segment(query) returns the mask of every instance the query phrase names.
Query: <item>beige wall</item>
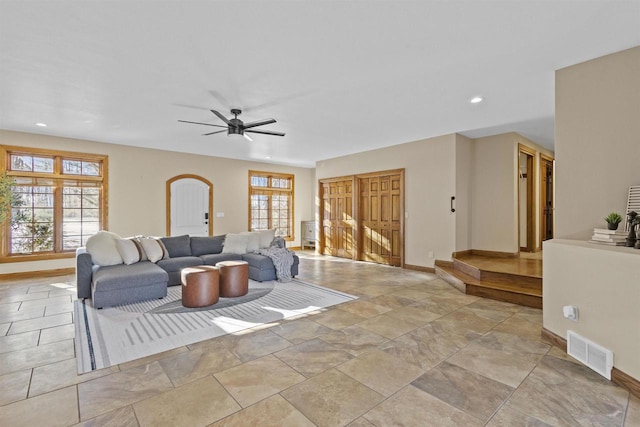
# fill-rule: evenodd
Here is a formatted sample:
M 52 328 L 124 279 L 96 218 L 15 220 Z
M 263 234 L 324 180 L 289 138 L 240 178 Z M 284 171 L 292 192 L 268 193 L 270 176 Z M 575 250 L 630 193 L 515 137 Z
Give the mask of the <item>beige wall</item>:
M 517 252 L 517 232 L 516 228 L 517 214 L 517 209 L 514 205 L 516 174 L 514 167 L 515 141 L 517 134 L 509 133 L 481 138 L 474 140 L 473 161 L 474 167 L 472 191 L 472 204 L 473 208 L 472 225 L 472 248 L 477 249 L 501 252 Z
M 545 244 L 543 283 L 544 304 L 543 323 L 545 328 L 565 338 L 567 329 L 572 329 L 589 339 L 614 351 L 614 366 L 640 381 L 640 345 L 638 308 L 640 304 L 640 289 L 637 285 L 640 274 L 640 251 L 626 248 L 600 248 L 584 242 L 590 237 L 593 227 L 604 227 L 603 217 L 612 210 L 625 211 L 628 186 L 640 184 L 640 47 L 631 49 L 558 70 L 556 76 L 556 236 L 578 239 L 565 245 Z M 581 315 L 577 324 L 563 318 L 561 307 L 567 304 L 578 305 Z
M 456 210 L 455 215 L 456 224 L 455 235 L 455 251 L 458 252 L 472 249 L 471 236 L 472 224 L 472 178 L 474 165 L 473 164 L 473 140 L 461 135 L 456 135 L 456 167 L 455 184 L 456 188 L 455 195 L 456 199 L 454 205 Z
M 405 196 L 407 217 L 405 223 L 405 263 L 420 266 L 433 267 L 435 259 L 449 260 L 453 252 L 471 249 L 514 253 L 519 251 L 518 231 L 518 144 L 524 144 L 537 153 L 534 168 L 539 168 L 539 154 L 543 153 L 552 157 L 553 153 L 516 133 L 509 133 L 473 140 L 457 134 L 448 135 L 321 161 L 316 164 L 316 179 L 336 177 L 391 169 L 406 168 Z M 450 212 L 450 196 L 455 196 L 455 213 Z M 538 186 L 536 182 L 535 205 L 539 216 Z
M 519 212 L 518 183 L 519 145 L 528 146 L 534 153 L 534 213 L 536 220 L 535 240 L 539 242 L 539 221 L 540 217 L 539 194 L 540 189 L 539 182 L 540 155 L 544 154 L 553 158 L 554 153 L 518 134 L 514 132 L 474 139 L 473 150 L 472 198 L 471 243 L 473 249 L 501 252 L 514 253 L 519 252 L 519 225 L 518 216 Z
M 456 135 L 452 134 L 365 152 L 317 162 L 316 167 L 317 179 L 336 177 L 362 173 L 405 168 L 405 211 L 408 216 L 405 219 L 405 263 L 411 265 L 433 267 L 435 259 L 450 259 L 452 253 L 455 249 L 455 214 L 450 213 L 450 197 L 456 194 Z M 429 257 L 429 252 L 433 252 L 434 257 Z
M 559 70 L 556 73 L 556 158 L 557 163 L 556 180 L 556 235 L 560 237 L 588 239 L 594 227 L 605 227 L 604 217 L 611 211 L 625 212 L 629 186 L 640 185 L 640 46 Z
M 166 180 L 181 174 L 194 174 L 202 176 L 212 182 L 214 187 L 214 212 L 224 212 L 224 218 L 213 218 L 214 235 L 248 230 L 248 169 L 275 172 L 294 173 L 295 179 L 294 233 L 295 239 L 290 246 L 299 246 L 300 220 L 312 218 L 311 204 L 313 184 L 313 169 L 283 166 L 180 153 L 80 140 L 7 131 L 0 131 L 0 144 L 11 145 L 109 155 L 109 230 L 123 236 L 143 234 L 148 235 L 166 235 Z M 0 273 L 5 273 L 70 267 L 74 265 L 72 259 L 58 261 L 5 263 L 0 265 Z
M 545 328 L 566 339 L 567 330 L 571 330 L 603 347 L 613 351 L 614 355 L 614 366 L 640 381 L 640 287 L 637 280 L 640 275 L 640 251 L 630 248 L 613 247 L 594 245 L 584 241 L 555 239 L 544 243 L 543 258 L 543 289 L 544 301 L 543 322 Z M 577 322 L 563 318 L 562 308 L 566 305 L 578 306 L 579 316 Z

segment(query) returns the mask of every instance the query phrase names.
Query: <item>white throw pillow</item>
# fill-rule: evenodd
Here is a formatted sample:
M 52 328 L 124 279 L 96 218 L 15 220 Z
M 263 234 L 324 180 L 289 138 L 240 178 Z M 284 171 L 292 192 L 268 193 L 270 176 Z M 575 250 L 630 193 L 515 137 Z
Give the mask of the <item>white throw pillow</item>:
M 106 231 L 100 231 L 88 239 L 86 245 L 87 252 L 91 254 L 93 263 L 100 266 L 105 266 L 122 264 L 123 260 L 116 246 L 116 241 L 120 239 L 120 237 L 114 233 Z
M 129 237 L 135 243 L 137 247 L 140 251 L 140 260 L 138 261 L 144 261 L 148 260 L 148 258 L 140 240 L 145 237 L 140 235 L 140 236 Z
M 227 234 L 224 243 L 222 253 L 243 254 L 247 253 L 248 236 L 241 234 Z
M 260 248 L 261 248 L 265 249 L 270 247 L 271 243 L 275 237 L 275 229 L 271 229 L 273 230 L 264 230 L 259 232 L 260 234 Z
M 165 257 L 166 252 L 164 248 L 160 241 L 154 238 L 145 237 L 139 239 L 140 242 L 149 261 L 155 263 Z
M 259 232 L 243 232 L 242 235 L 246 235 L 248 239 L 247 244 L 247 248 L 246 253 L 252 252 L 257 252 L 260 248 L 260 241 L 261 233 Z
M 116 242 L 117 249 L 121 256 L 124 264 L 129 265 L 141 261 L 143 252 L 142 245 L 134 239 L 118 239 Z
M 161 237 L 151 236 L 149 237 L 155 239 L 160 246 L 163 253 L 163 257 L 160 259 L 166 259 L 170 258 L 169 252 L 168 251 L 164 243 L 161 239 L 163 239 Z

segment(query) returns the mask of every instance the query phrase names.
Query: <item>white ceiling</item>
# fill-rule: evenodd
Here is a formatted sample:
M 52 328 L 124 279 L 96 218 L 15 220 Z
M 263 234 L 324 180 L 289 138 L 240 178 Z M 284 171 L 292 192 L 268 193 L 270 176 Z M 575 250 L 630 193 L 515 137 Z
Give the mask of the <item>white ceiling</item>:
M 185 1 L 0 1 L 0 128 L 232 158 L 313 167 L 318 160 L 455 132 L 477 137 L 513 130 L 547 147 L 553 147 L 554 70 L 640 44 L 640 1 L 537 1 Z M 245 122 L 274 117 L 278 122 L 263 128 L 287 133 L 284 138 L 254 134 L 254 142 L 231 139 L 224 134 L 200 136 L 216 128 L 179 123 L 177 119 L 222 124 L 208 109 L 217 109 L 228 116 L 231 107 L 242 108 Z M 468 103 L 477 94 L 486 98 L 479 106 Z M 36 121 L 48 124 L 46 128 L 35 127 Z

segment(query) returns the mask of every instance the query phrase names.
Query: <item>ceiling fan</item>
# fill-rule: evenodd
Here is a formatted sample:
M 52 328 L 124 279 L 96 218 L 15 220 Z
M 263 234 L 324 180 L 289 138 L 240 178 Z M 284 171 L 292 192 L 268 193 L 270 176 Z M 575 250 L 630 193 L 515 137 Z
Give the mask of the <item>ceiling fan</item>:
M 243 136 L 248 140 L 253 141 L 246 133 L 253 133 L 280 136 L 285 136 L 285 133 L 265 130 L 258 130 L 253 128 L 265 125 L 275 123 L 276 119 L 267 119 L 253 122 L 245 123 L 237 117 L 243 112 L 239 109 L 231 109 L 231 114 L 233 114 L 235 118 L 228 119 L 219 112 L 215 110 L 209 110 L 224 122 L 228 125 L 226 126 L 217 125 L 213 124 L 189 121 L 181 120 L 177 120 L 180 122 L 225 128 L 228 136 L 236 135 Z M 204 134 L 203 136 L 211 135 L 225 132 L 225 129 Z

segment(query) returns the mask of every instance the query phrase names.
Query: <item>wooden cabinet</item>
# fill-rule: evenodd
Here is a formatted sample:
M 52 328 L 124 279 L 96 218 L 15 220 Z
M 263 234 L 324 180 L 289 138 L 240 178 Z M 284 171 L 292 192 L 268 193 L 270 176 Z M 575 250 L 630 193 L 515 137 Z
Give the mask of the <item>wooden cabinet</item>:
M 301 249 L 304 250 L 306 245 L 315 248 L 316 236 L 316 232 L 315 221 L 301 221 Z

